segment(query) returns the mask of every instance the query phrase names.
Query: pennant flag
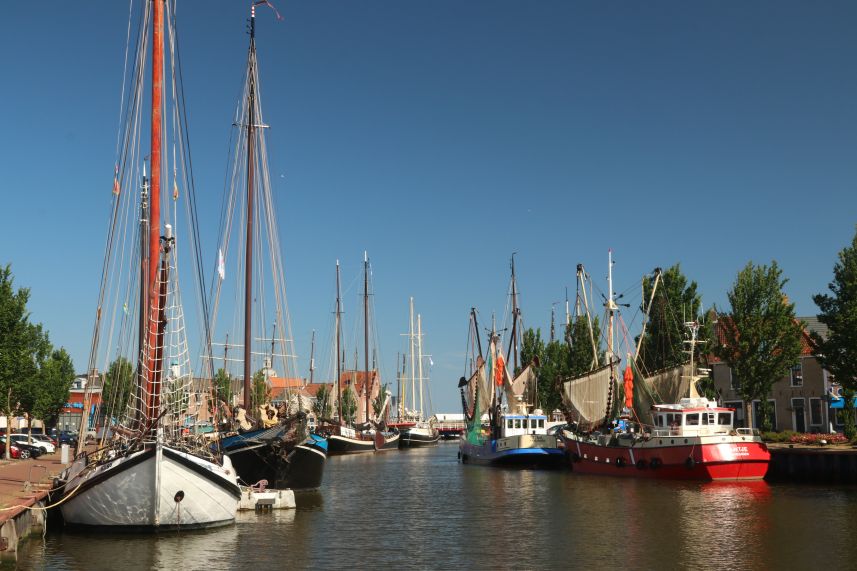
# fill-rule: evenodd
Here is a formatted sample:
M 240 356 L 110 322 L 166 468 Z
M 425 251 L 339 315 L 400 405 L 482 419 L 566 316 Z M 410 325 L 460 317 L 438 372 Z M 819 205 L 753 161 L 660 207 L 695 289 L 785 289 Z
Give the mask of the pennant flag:
M 218 264 L 217 268 L 218 274 L 222 282 L 225 276 L 225 263 L 223 255 L 222 249 L 218 249 Z
M 115 167 L 114 177 L 113 188 L 112 190 L 113 194 L 118 196 L 120 193 L 120 185 L 118 177 L 118 163 Z

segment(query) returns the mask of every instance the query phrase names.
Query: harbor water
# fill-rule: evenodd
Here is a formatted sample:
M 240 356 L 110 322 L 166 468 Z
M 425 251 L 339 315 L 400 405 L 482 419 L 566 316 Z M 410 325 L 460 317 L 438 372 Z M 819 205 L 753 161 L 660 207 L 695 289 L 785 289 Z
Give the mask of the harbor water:
M 801 569 L 819 566 L 848 570 L 857 560 L 857 488 L 767 484 L 662 482 L 579 475 L 564 471 L 508 470 L 458 464 L 457 443 L 449 442 L 432 448 L 329 458 L 322 489 L 318 493 L 298 495 L 298 510 L 239 514 L 236 525 L 208 531 L 135 535 L 54 531 L 23 543 L 16 566 L 22 569 L 157 569 L 206 570 L 247 568 L 270 569 L 452 569 L 457 568 L 502 569 L 628 568 L 645 569 Z

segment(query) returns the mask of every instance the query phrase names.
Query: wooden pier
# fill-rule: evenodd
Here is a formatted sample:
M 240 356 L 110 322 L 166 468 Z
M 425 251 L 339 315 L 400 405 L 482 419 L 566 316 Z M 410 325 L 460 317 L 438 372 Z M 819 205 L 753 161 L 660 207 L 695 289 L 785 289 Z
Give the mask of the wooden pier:
M 794 444 L 777 444 L 768 444 L 771 455 L 771 460 L 766 479 L 771 482 L 838 484 L 857 484 L 857 449 L 850 445 L 838 445 L 818 446 Z

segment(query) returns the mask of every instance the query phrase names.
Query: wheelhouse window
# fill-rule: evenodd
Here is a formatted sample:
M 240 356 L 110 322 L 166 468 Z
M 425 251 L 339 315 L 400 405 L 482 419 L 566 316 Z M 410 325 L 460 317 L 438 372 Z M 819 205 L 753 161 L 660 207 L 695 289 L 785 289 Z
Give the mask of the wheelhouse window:
M 513 427 L 513 420 L 511 419 L 507 419 L 507 427 L 508 429 L 512 429 Z
M 719 412 L 718 415 L 718 420 L 717 424 L 723 426 L 732 426 L 732 413 L 726 412 Z
M 516 429 L 520 429 L 521 427 L 521 419 L 515 419 L 515 427 Z
M 802 365 L 800 361 L 798 363 L 791 367 L 791 387 L 802 387 L 803 385 Z
M 689 426 L 698 426 L 700 421 L 699 417 L 699 413 L 693 413 L 691 414 L 687 414 L 686 417 L 686 424 Z
M 539 419 L 538 422 L 538 428 L 544 428 L 545 424 L 545 419 Z

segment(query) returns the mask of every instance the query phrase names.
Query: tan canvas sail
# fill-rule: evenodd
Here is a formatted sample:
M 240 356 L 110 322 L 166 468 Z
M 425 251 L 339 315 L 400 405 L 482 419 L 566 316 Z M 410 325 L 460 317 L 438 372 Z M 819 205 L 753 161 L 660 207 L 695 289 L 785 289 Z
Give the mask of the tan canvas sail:
M 605 417 L 611 368 L 608 364 L 581 376 L 562 382 L 562 396 L 563 402 L 573 417 L 568 420 L 593 425 L 602 422 Z
M 537 363 L 531 363 L 513 380 L 510 379 L 508 373 L 505 375 L 504 388 L 507 401 L 511 409 L 515 411 L 515 406 L 520 403 L 524 406 L 531 406 L 535 404 L 535 393 L 537 385 L 537 378 L 534 366 Z
M 491 401 L 491 383 L 486 374 L 484 361 L 481 357 L 477 357 L 477 369 L 468 380 L 465 390 L 465 398 L 468 411 L 473 411 L 473 415 L 479 419 L 489 408 Z M 478 402 L 474 402 L 477 397 L 478 392 Z
M 653 404 L 670 403 L 678 403 L 680 399 L 688 396 L 690 384 L 689 371 L 689 363 L 658 371 L 644 379 L 645 385 L 642 390 L 635 389 L 634 399 L 635 411 L 639 420 L 644 423 L 651 423 L 650 411 Z

